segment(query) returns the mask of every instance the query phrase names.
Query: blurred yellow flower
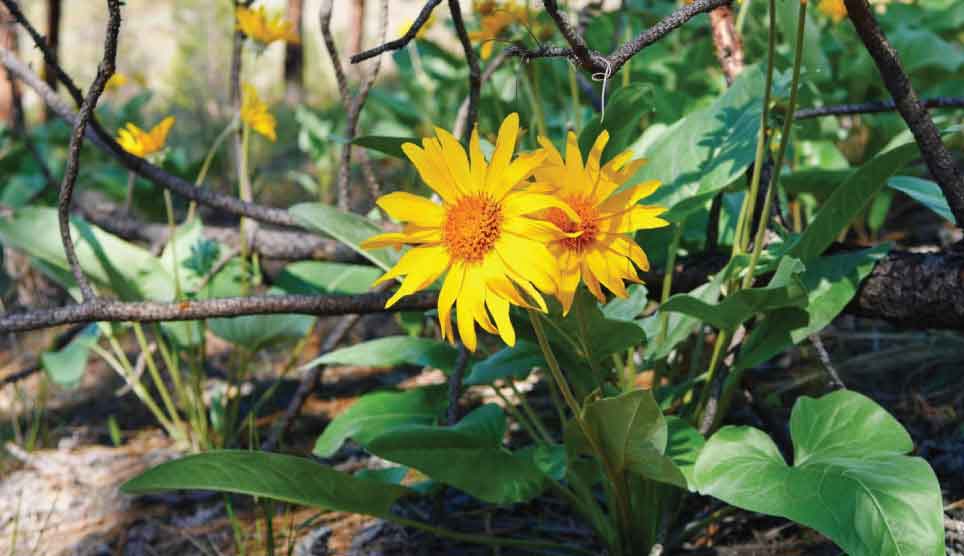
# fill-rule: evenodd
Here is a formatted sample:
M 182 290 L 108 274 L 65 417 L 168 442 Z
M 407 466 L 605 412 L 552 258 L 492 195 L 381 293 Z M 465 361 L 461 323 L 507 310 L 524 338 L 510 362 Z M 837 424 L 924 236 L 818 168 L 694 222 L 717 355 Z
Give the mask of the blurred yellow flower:
M 163 150 L 165 146 L 168 133 L 175 122 L 175 116 L 167 116 L 153 128 L 148 133 L 129 121 L 124 128 L 118 130 L 117 141 L 123 149 L 129 153 L 142 158 Z
M 110 78 L 107 82 L 105 86 L 105 91 L 109 91 L 121 88 L 129 82 L 128 77 L 124 74 L 119 72 L 115 72 Z
M 818 7 L 819 11 L 832 19 L 834 23 L 838 23 L 847 17 L 848 13 L 843 0 L 820 0 Z
M 424 39 L 428 31 L 433 27 L 436 22 L 436 16 L 434 10 L 418 31 L 415 36 L 416 39 Z M 403 37 L 410 29 L 414 24 L 414 20 L 410 19 L 403 22 L 403 23 L 399 28 L 400 30 L 398 34 L 399 38 Z
M 630 149 L 618 155 L 601 167 L 601 155 L 609 139 L 608 131 L 603 131 L 597 138 L 584 165 L 575 133 L 568 133 L 565 160 L 548 138 L 540 137 L 539 141 L 546 155 L 543 164 L 534 171 L 536 183 L 532 190 L 556 196 L 569 205 L 577 218 L 553 207 L 544 213 L 545 218 L 565 232 L 580 233 L 574 237 L 564 237 L 549 243 L 549 249 L 560 268 L 560 281 L 557 296 L 562 304 L 564 313 L 568 313 L 581 278 L 591 293 L 601 301 L 606 301 L 600 283 L 619 297 L 627 297 L 624 281 L 641 282 L 633 265 L 645 271 L 649 269 L 649 261 L 645 253 L 628 234 L 638 230 L 664 227 L 669 223 L 658 217 L 667 210 L 657 206 L 636 205 L 638 201 L 657 189 L 661 182 L 653 180 L 616 192 L 646 161 L 639 160 L 632 161 L 633 153 Z
M 523 154 L 512 160 L 519 132 L 518 114 L 510 114 L 501 124 L 491 158 L 487 161 L 483 155 L 477 130 L 472 133 L 468 154 L 456 138 L 443 129 L 436 128 L 436 137 L 422 139 L 422 148 L 410 142 L 401 147 L 424 181 L 441 199 L 441 205 L 410 193 L 396 192 L 380 197 L 378 204 L 387 214 L 406 224 L 401 232 L 380 234 L 365 241 L 362 245 L 365 249 L 414 245 L 376 284 L 405 275 L 400 287 L 385 305 L 389 308 L 402 297 L 427 287 L 447 272 L 438 301 L 439 320 L 443 338 L 455 340 L 450 317 L 454 303 L 460 339 L 468 349 L 474 351 L 477 345 L 475 322 L 489 333 L 498 334 L 507 345 L 514 345 L 516 337 L 509 315 L 510 304 L 546 310 L 546 303 L 538 290 L 551 293 L 556 289 L 559 270 L 546 244 L 565 235 L 551 223 L 534 218 L 533 214 L 555 207 L 571 213 L 566 205 L 550 195 L 529 192 L 521 188 L 545 155 L 541 152 Z
M 528 14 L 525 6 L 517 4 L 515 0 L 508 0 L 500 5 L 496 2 L 488 1 L 476 2 L 474 6 L 477 12 L 482 15 L 480 22 L 480 29 L 469 33 L 469 39 L 481 43 L 481 59 L 487 59 L 491 56 L 494 46 L 494 42 L 503 31 L 513 23 L 526 23 L 528 19 Z
M 299 36 L 292 23 L 284 19 L 279 13 L 269 17 L 263 5 L 255 9 L 240 7 L 236 8 L 237 29 L 250 38 L 266 45 L 279 40 L 294 43 L 300 42 Z
M 244 84 L 242 95 L 241 118 L 243 123 L 249 126 L 254 130 L 268 139 L 273 142 L 276 140 L 276 118 L 269 112 L 267 104 L 262 101 L 259 97 L 256 89 L 251 84 Z

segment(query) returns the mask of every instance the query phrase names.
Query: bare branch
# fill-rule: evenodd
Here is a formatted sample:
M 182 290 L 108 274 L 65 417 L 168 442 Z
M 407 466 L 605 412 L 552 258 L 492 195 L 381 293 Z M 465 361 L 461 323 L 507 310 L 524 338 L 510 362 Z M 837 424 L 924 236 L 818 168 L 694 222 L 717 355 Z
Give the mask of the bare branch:
M 181 178 L 168 173 L 144 159 L 127 153 L 108 133 L 91 121 L 85 136 L 96 145 L 116 158 L 121 165 L 140 176 L 183 197 L 234 215 L 246 216 L 259 221 L 282 226 L 297 227 L 297 223 L 286 210 L 241 201 L 232 196 L 219 193 L 210 188 L 201 188 Z M 10 50 L 0 46 L 0 61 L 10 72 L 36 92 L 57 115 L 73 126 L 79 121 L 77 113 L 38 76 Z
M 108 80 L 114 72 L 115 67 L 117 44 L 121 18 L 119 0 L 107 0 L 109 16 L 106 34 L 103 58 L 98 68 L 97 74 L 81 107 L 69 144 L 67 161 L 64 175 L 60 190 L 58 206 L 58 217 L 61 237 L 67 260 L 84 301 L 89 302 L 95 298 L 94 292 L 80 266 L 71 235 L 70 219 L 71 202 L 73 191 L 79 171 L 79 162 L 80 152 L 88 122 L 105 87 Z
M 83 322 L 159 322 L 193 320 L 263 314 L 306 314 L 318 316 L 332 316 L 430 309 L 437 304 L 437 292 L 429 291 L 407 296 L 389 309 L 383 307 L 389 297 L 389 293 L 374 293 L 358 295 L 265 295 L 171 302 L 125 302 L 101 299 L 60 308 L 31 310 L 23 313 L 7 314 L 0 317 L 0 333 L 15 332 Z
M 459 108 L 453 128 L 453 135 L 460 137 L 464 135 L 468 120 L 468 115 L 471 98 L 471 92 L 463 101 Z M 508 57 L 507 51 L 503 50 L 496 55 L 487 65 L 480 78 L 480 86 L 486 82 Z
M 869 5 L 866 0 L 844 0 L 849 17 L 862 41 L 873 58 L 887 88 L 895 102 L 897 109 L 911 130 L 918 144 L 925 163 L 944 194 L 959 225 L 964 225 L 964 175 L 942 142 L 939 131 L 922 104 L 902 66 L 896 51 L 890 44 L 877 22 Z
M 353 55 L 350 59 L 350 64 L 356 64 L 365 60 L 378 56 L 383 53 L 390 51 L 398 50 L 404 47 L 415 38 L 417 34 L 426 23 L 437 5 L 441 3 L 441 0 L 429 0 L 423 7 L 413 23 L 403 36 L 398 39 L 384 43 L 374 48 Z
M 878 100 L 862 103 L 835 105 L 797 110 L 794 116 L 794 120 L 799 120 L 829 116 L 882 113 L 898 110 L 894 100 Z M 935 97 L 920 100 L 925 109 L 946 108 L 964 108 L 964 98 L 954 97 Z
M 469 67 L 469 100 L 465 125 L 461 137 L 463 143 L 468 144 L 469 138 L 477 122 L 477 115 L 481 86 L 481 75 L 479 63 L 469 38 L 462 15 L 459 0 L 449 0 L 448 2 L 452 19 Z
M 577 63 L 585 70 L 593 74 L 613 76 L 631 58 L 647 47 L 661 39 L 697 15 L 730 4 L 733 0 L 696 0 L 679 8 L 659 22 L 641 33 L 633 39 L 615 49 L 610 55 L 606 56 L 591 48 L 576 28 L 569 24 L 560 11 L 556 0 L 542 0 L 546 10 L 569 45 L 568 49 L 555 46 L 542 46 L 536 49 L 528 50 L 518 47 L 509 47 L 510 54 L 528 59 L 550 57 L 567 57 Z

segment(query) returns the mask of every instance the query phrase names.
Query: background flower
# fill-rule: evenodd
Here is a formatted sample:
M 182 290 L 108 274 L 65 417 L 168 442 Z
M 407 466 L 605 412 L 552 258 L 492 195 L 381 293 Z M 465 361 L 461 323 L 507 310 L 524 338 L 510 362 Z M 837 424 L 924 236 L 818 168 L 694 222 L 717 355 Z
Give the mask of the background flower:
M 175 122 L 175 116 L 168 116 L 162 120 L 147 133 L 132 122 L 128 122 L 123 129 L 118 130 L 117 141 L 126 152 L 143 158 L 165 149 L 167 135 Z

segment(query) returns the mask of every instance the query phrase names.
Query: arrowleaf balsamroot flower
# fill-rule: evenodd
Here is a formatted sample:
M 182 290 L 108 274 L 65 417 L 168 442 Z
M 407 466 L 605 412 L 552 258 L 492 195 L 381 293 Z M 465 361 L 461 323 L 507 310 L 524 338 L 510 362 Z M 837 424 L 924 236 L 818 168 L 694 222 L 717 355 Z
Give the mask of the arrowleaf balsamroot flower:
M 476 2 L 475 7 L 477 12 L 481 14 L 480 29 L 469 33 L 470 40 L 481 43 L 481 58 L 486 61 L 491 55 L 494 47 L 495 41 L 504 30 L 515 22 L 524 23 L 528 21 L 527 7 L 517 4 L 515 0 L 508 0 L 500 5 L 490 0 L 488 1 Z
M 557 266 L 545 244 L 566 235 L 551 223 L 533 218 L 533 214 L 554 207 L 571 213 L 566 205 L 550 195 L 530 192 L 519 188 L 542 160 L 544 153 L 538 152 L 512 157 L 519 132 L 518 114 L 510 114 L 501 125 L 491 158 L 487 161 L 482 152 L 477 131 L 472 133 L 468 155 L 455 137 L 445 130 L 436 128 L 436 137 L 424 138 L 421 147 L 408 142 L 401 147 L 424 181 L 441 199 L 441 204 L 406 192 L 394 192 L 381 197 L 377 204 L 395 219 L 406 223 L 401 232 L 380 234 L 365 241 L 362 246 L 367 249 L 391 246 L 414 245 L 376 284 L 405 275 L 398 291 L 385 303 L 388 308 L 404 296 L 426 288 L 446 273 L 440 293 L 438 308 L 443 337 L 454 340 L 450 316 L 454 303 L 459 334 L 465 346 L 474 352 L 477 344 L 475 322 L 490 333 L 497 334 L 510 346 L 515 344 L 515 333 L 509 317 L 509 304 L 546 310 L 546 304 L 538 290 L 551 293 L 557 288 Z
M 262 101 L 259 96 L 255 87 L 249 84 L 244 84 L 242 94 L 241 118 L 243 123 L 249 126 L 254 130 L 268 139 L 273 142 L 276 140 L 276 118 L 269 112 L 267 104 Z
M 168 116 L 147 132 L 130 122 L 118 131 L 117 141 L 124 150 L 131 154 L 143 158 L 163 150 L 165 146 L 168 133 L 175 122 L 175 116 Z
M 565 232 L 580 233 L 574 237 L 564 237 L 551 242 L 549 249 L 560 268 L 560 280 L 557 295 L 566 314 L 571 307 L 580 278 L 596 298 L 605 301 L 600 283 L 619 297 L 628 297 L 623 281 L 641 282 L 633 265 L 645 271 L 650 267 L 645 253 L 627 233 L 666 226 L 668 222 L 658 217 L 667 209 L 655 206 L 637 205 L 638 201 L 657 189 L 661 182 L 652 180 L 616 192 L 646 161 L 632 160 L 633 152 L 629 150 L 618 155 L 601 167 L 601 155 L 609 139 L 609 132 L 603 131 L 596 139 L 584 164 L 575 133 L 568 133 L 565 159 L 548 139 L 540 136 L 539 141 L 546 155 L 543 163 L 534 173 L 537 183 L 533 190 L 555 195 L 569 205 L 578 218 L 555 208 L 544 211 L 544 217 Z
M 279 40 L 291 43 L 298 43 L 300 40 L 292 22 L 285 20 L 279 13 L 269 17 L 263 5 L 255 9 L 243 7 L 238 7 L 236 11 L 237 29 L 250 38 L 266 45 Z
M 843 0 L 820 0 L 817 9 L 825 15 L 831 18 L 834 23 L 838 23 L 847 17 L 848 14 L 846 6 Z

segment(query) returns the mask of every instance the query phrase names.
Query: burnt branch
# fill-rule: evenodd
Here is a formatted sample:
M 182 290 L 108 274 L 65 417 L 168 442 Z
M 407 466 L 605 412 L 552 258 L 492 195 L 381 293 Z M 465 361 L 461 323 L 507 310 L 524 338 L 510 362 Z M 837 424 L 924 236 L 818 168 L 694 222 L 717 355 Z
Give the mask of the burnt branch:
M 58 218 L 61 237 L 67 261 L 85 302 L 91 302 L 95 297 L 93 289 L 80 267 L 71 235 L 70 220 L 71 201 L 75 184 L 79 171 L 79 158 L 88 122 L 105 87 L 108 80 L 115 71 L 117 44 L 121 18 L 120 11 L 120 0 L 107 0 L 109 17 L 106 34 L 103 58 L 99 65 L 96 76 L 81 106 L 71 137 L 68 149 L 68 156 L 58 202 Z
M 86 138 L 116 159 L 121 165 L 143 178 L 183 197 L 222 211 L 239 216 L 245 216 L 266 223 L 290 227 L 299 226 L 286 210 L 241 201 L 232 196 L 219 193 L 210 188 L 197 187 L 192 183 L 168 173 L 144 159 L 128 153 L 105 131 L 92 120 L 85 131 Z M 0 47 L 0 61 L 11 73 L 37 93 L 41 98 L 55 113 L 69 124 L 75 126 L 79 120 L 79 115 L 55 92 L 19 58 L 8 49 Z
M 464 129 L 462 131 L 461 140 L 467 145 L 472 131 L 477 121 L 477 114 L 481 88 L 481 75 L 479 63 L 469 38 L 462 15 L 459 0 L 449 0 L 448 2 L 453 22 L 467 61 L 469 69 L 468 81 L 469 85 L 469 98 Z
M 570 24 L 560 10 L 556 0 L 542 0 L 547 12 L 568 44 L 568 48 L 548 45 L 529 50 L 517 46 L 509 47 L 510 54 L 527 59 L 551 57 L 567 57 L 585 70 L 595 75 L 612 77 L 631 58 L 647 47 L 658 41 L 697 15 L 731 4 L 732 0 L 697 0 L 679 8 L 656 24 L 615 49 L 611 54 L 605 55 L 591 48 L 577 29 Z
M 831 116 L 883 113 L 897 110 L 897 105 L 894 100 L 878 100 L 862 103 L 834 105 L 822 107 L 809 108 L 797 110 L 794 115 L 794 120 L 799 120 Z M 925 109 L 948 108 L 964 108 L 964 98 L 954 97 L 935 97 L 920 100 Z
M 100 298 L 92 301 L 53 309 L 35 309 L 24 312 L 0 316 L 0 333 L 16 332 L 86 322 L 154 322 L 179 321 L 266 314 L 304 314 L 326 317 L 353 314 L 364 314 L 429 309 L 437 304 L 437 291 L 417 293 L 404 298 L 387 310 L 384 305 L 390 296 L 387 292 L 356 295 L 261 295 L 175 302 L 123 302 Z
M 398 39 L 392 41 L 386 42 L 374 48 L 353 55 L 350 59 L 350 64 L 356 64 L 368 59 L 378 56 L 386 52 L 398 50 L 404 47 L 413 40 L 421 29 L 427 22 L 436 6 L 440 4 L 442 0 L 429 0 L 423 7 L 413 23 L 403 36 Z
M 913 134 L 927 167 L 944 194 L 959 225 L 964 225 L 964 175 L 942 142 L 939 131 L 920 100 L 902 66 L 897 53 L 886 38 L 866 0 L 844 0 L 849 17 L 862 41 L 874 60 L 888 90 L 893 98 L 897 109 Z

